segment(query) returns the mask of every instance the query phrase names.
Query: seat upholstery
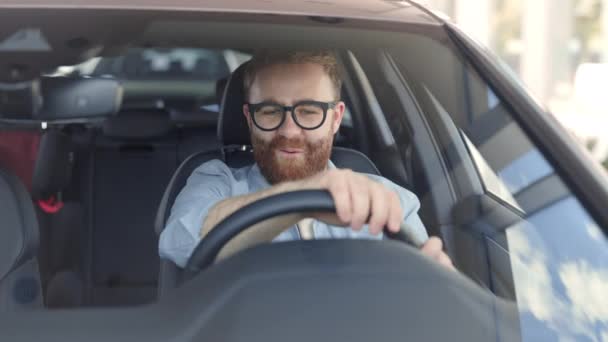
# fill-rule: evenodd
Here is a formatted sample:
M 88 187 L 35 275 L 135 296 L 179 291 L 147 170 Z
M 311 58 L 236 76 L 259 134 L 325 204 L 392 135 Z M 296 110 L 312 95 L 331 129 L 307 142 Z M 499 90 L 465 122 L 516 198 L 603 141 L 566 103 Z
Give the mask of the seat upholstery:
M 145 139 L 151 139 L 159 137 L 168 136 L 173 128 L 169 113 L 158 111 L 144 111 L 140 112 L 134 111 L 126 112 L 122 112 L 115 116 L 109 118 L 105 120 L 102 127 L 104 136 L 114 139 L 127 140 L 135 141 Z
M 32 200 L 27 190 L 18 177 L 7 170 L 0 167 L 0 214 L 2 218 L 0 230 L 0 312 L 42 306 L 42 297 L 40 289 L 40 279 L 36 257 L 39 241 L 39 232 L 37 219 Z
M 87 279 L 87 301 L 85 305 L 96 306 L 137 305 L 148 303 L 155 300 L 159 267 L 157 236 L 152 229 L 161 196 L 178 165 L 179 130 L 171 122 L 170 113 L 162 111 L 124 111 L 104 123 L 102 133 L 94 138 L 94 157 L 95 169 L 90 179 L 95 196 L 91 203 L 89 216 L 91 233 L 94 237 L 88 268 L 91 276 Z
M 75 148 L 71 137 L 62 131 L 54 129 L 45 130 L 41 138 L 38 156 L 36 160 L 32 182 L 32 196 L 35 200 L 42 201 L 52 199 L 58 211 L 43 210 L 40 206 L 36 209 L 40 232 L 40 245 L 38 254 L 41 283 L 43 291 L 45 306 L 51 308 L 76 306 L 83 302 L 82 290 L 83 267 L 82 263 L 83 245 L 80 241 L 80 237 L 84 228 L 84 209 L 81 201 L 64 196 L 72 181 Z M 74 279 L 74 281 L 64 281 L 67 279 Z M 69 277 L 64 276 L 69 273 Z
M 245 102 L 244 93 L 244 74 L 247 67 L 248 63 L 244 63 L 235 70 L 228 81 L 226 85 L 221 104 L 220 113 L 218 120 L 217 134 L 219 141 L 222 146 L 228 146 L 235 145 L 239 146 L 250 145 L 250 138 L 248 126 L 243 114 L 242 107 Z
M 253 157 L 248 126 L 242 112 L 242 106 L 244 102 L 243 77 L 247 62 L 235 70 L 228 81 L 222 99 L 218 121 L 217 134 L 221 146 L 219 150 L 199 152 L 186 159 L 175 172 L 164 194 L 160 204 L 155 222 L 155 231 L 159 236 L 164 228 L 174 201 L 178 194 L 185 185 L 188 178 L 196 168 L 205 162 L 215 159 L 223 160 L 231 167 L 241 167 L 253 163 Z M 359 172 L 380 175 L 379 171 L 368 157 L 357 151 L 345 148 L 334 147 L 332 151 L 331 160 L 339 168 L 348 168 Z M 179 285 L 183 276 L 181 270 L 169 260 L 161 260 L 158 295 L 163 296 L 173 288 Z
M 39 199 L 46 199 L 63 191 L 70 183 L 72 177 L 73 159 L 73 154 L 70 137 L 67 135 L 57 130 L 50 130 L 45 132 L 41 137 L 39 150 L 34 169 L 32 181 L 32 193 L 34 198 Z

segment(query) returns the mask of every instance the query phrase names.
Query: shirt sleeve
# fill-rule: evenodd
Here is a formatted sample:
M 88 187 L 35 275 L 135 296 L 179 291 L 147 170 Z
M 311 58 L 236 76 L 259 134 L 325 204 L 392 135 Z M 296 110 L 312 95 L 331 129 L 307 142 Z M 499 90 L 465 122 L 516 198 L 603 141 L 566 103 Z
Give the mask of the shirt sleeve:
M 372 179 L 379 182 L 397 193 L 404 213 L 403 221 L 412 229 L 412 233 L 418 237 L 421 241 L 428 239 L 428 233 L 418 214 L 418 210 L 420 209 L 420 202 L 417 196 L 412 192 L 406 189 L 383 177 L 372 175 L 367 175 Z
M 232 196 L 232 185 L 235 181 L 230 168 L 220 160 L 211 160 L 195 169 L 178 195 L 172 207 L 170 216 L 165 227 L 160 236 L 159 243 L 159 254 L 162 259 L 169 259 L 179 266 L 184 267 L 196 246 L 200 241 L 200 231 L 209 210 L 220 201 Z

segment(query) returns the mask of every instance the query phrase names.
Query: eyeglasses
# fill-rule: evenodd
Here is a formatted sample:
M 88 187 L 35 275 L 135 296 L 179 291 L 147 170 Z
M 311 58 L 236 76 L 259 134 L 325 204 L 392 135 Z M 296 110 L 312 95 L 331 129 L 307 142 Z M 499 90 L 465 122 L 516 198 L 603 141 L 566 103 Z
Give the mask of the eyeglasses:
M 337 102 L 301 101 L 291 106 L 284 106 L 280 104 L 266 101 L 254 104 L 248 104 L 251 117 L 256 127 L 264 131 L 272 131 L 277 129 L 285 122 L 287 110 L 291 112 L 292 118 L 299 127 L 306 130 L 313 130 L 322 126 L 326 119 L 328 109 L 335 107 Z

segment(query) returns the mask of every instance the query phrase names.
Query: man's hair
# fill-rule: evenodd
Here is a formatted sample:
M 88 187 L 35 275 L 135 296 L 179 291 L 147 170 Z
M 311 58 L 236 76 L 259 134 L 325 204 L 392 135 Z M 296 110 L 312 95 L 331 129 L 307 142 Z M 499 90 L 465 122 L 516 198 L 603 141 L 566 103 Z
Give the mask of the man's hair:
M 327 50 L 286 51 L 278 50 L 263 50 L 254 54 L 246 67 L 244 74 L 244 89 L 245 97 L 248 98 L 250 89 L 258 72 L 270 66 L 280 64 L 304 64 L 308 63 L 321 65 L 333 84 L 336 100 L 340 99 L 342 80 L 338 68 L 336 55 L 331 51 Z

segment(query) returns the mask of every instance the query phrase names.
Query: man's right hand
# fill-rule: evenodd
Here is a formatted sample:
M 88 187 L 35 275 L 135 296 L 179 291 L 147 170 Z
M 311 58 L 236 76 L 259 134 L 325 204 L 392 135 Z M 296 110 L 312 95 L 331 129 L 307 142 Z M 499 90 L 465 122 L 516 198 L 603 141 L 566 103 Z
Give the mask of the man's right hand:
M 336 206 L 336 215 L 318 214 L 315 218 L 334 225 L 336 218 L 340 225 L 349 226 L 358 232 L 368 222 L 370 234 L 380 234 L 385 226 L 392 232 L 398 232 L 403 218 L 403 210 L 398 196 L 396 192 L 362 174 L 343 169 L 332 169 L 303 180 L 292 182 L 289 187 L 293 190 L 302 190 L 313 189 L 328 190 L 333 198 Z
M 378 234 L 386 227 L 392 232 L 398 232 L 403 218 L 403 210 L 397 193 L 383 185 L 370 179 L 365 175 L 356 173 L 350 170 L 338 169 L 331 169 L 323 172 L 310 178 L 295 182 L 291 184 L 298 190 L 313 189 L 324 189 L 330 192 L 335 202 L 337 215 L 317 214 L 315 218 L 335 226 L 336 217 L 341 225 L 349 226 L 355 230 L 361 230 L 364 224 L 369 223 L 369 233 Z M 432 237 L 419 248 L 423 254 L 451 270 L 455 270 L 450 258 L 443 250 L 442 241 L 436 237 Z

